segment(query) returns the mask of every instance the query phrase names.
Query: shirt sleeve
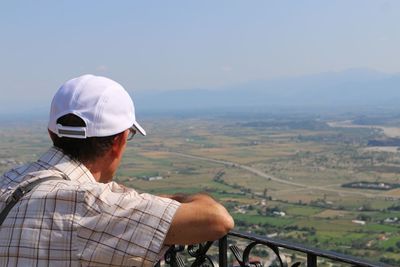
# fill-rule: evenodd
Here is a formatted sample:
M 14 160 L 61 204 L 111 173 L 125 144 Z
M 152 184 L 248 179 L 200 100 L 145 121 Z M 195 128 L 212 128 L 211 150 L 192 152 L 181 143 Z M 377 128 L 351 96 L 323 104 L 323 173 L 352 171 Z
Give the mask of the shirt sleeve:
M 180 203 L 170 199 L 147 194 L 139 194 L 133 190 L 126 191 L 122 193 L 114 192 L 109 187 L 99 192 L 86 191 L 84 206 L 80 212 L 82 215 L 77 224 L 77 246 L 78 256 L 81 260 L 82 265 L 91 266 L 152 266 L 159 260 L 160 254 L 164 251 L 163 246 L 164 240 L 168 231 L 175 213 L 179 207 Z

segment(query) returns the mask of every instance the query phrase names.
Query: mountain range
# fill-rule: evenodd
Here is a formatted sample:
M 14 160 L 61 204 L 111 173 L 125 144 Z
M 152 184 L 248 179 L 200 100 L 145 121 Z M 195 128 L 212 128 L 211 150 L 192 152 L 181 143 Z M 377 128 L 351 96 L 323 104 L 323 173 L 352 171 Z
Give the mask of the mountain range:
M 260 114 L 267 112 L 273 112 L 280 113 L 287 112 L 295 114 L 310 111 L 315 113 L 315 111 L 344 112 L 351 111 L 363 114 L 364 109 L 373 113 L 379 110 L 384 112 L 388 110 L 400 113 L 400 73 L 390 74 L 368 69 L 359 68 L 335 72 L 327 72 L 315 74 L 245 82 L 218 88 L 203 88 L 162 91 L 148 91 L 140 90 L 134 91 L 133 96 L 138 114 L 148 115 L 168 114 L 190 116 L 194 114 L 209 114 L 214 115 L 219 112 L 255 113 Z M 13 109 L 12 101 L 4 102 L 0 109 L 0 119 L 19 120 L 35 117 L 45 119 L 47 118 L 50 103 L 43 104 L 37 103 L 33 100 L 27 99 L 26 104 Z
M 177 111 L 190 110 L 205 111 L 213 109 L 227 110 L 234 109 L 260 109 L 264 110 L 280 108 L 320 108 L 373 107 L 381 107 L 400 108 L 400 74 L 389 74 L 367 69 L 350 69 L 339 72 L 330 72 L 294 77 L 290 77 L 267 80 L 251 81 L 220 88 L 206 88 L 168 91 L 136 92 L 134 96 L 135 102 L 139 110 L 150 112 Z

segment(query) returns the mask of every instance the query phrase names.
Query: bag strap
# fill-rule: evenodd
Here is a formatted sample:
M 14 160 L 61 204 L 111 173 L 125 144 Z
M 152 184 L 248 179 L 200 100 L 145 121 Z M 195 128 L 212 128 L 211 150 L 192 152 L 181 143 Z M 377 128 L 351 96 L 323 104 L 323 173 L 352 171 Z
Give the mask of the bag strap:
M 43 178 L 34 181 L 24 186 L 20 186 L 14 190 L 14 191 L 10 197 L 6 200 L 6 207 L 1 211 L 0 216 L 0 227 L 6 218 L 8 214 L 10 211 L 21 198 L 27 193 L 31 191 L 34 187 L 43 182 L 51 180 L 64 180 L 63 178 L 54 176 Z

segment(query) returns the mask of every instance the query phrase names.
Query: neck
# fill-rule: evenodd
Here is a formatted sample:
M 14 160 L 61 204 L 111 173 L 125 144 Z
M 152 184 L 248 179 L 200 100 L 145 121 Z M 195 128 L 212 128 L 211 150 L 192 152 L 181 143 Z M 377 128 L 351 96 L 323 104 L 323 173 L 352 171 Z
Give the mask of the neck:
M 111 148 L 103 155 L 90 162 L 83 163 L 90 171 L 96 180 L 98 182 L 103 183 L 107 183 L 112 181 L 116 171 L 121 161 L 126 145 L 126 139 L 129 131 L 127 130 L 122 133 L 116 137 Z
M 112 181 L 114 173 L 110 172 L 105 166 L 110 166 L 110 162 L 108 162 L 102 158 L 99 158 L 92 162 L 87 162 L 83 163 L 88 169 L 91 173 L 97 182 L 102 183 L 107 183 Z

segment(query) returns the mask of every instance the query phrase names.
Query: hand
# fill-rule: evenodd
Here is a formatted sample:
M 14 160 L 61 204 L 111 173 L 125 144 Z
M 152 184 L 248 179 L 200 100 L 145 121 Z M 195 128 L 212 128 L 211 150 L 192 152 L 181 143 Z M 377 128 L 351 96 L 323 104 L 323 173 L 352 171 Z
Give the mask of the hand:
M 219 239 L 225 235 L 234 227 L 234 223 L 233 219 L 226 209 L 209 195 L 199 193 L 201 194 L 187 195 L 183 194 L 165 195 L 164 196 L 175 200 L 181 203 L 174 217 L 164 243 L 168 245 L 177 244 L 194 244 Z

